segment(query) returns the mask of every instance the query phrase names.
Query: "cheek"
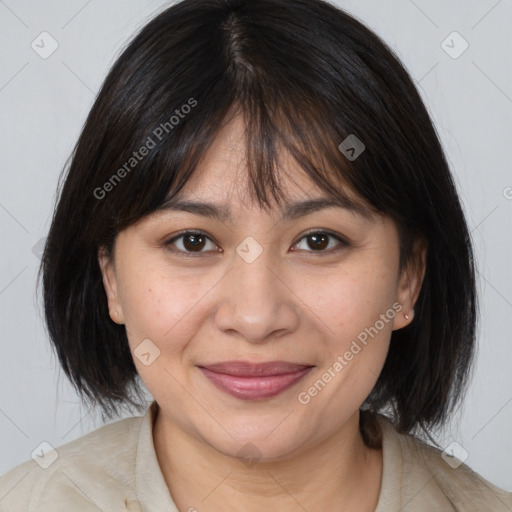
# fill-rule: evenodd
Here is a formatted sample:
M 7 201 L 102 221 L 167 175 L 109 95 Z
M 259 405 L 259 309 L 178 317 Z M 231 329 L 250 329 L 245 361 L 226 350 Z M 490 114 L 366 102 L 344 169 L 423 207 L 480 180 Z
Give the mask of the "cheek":
M 198 280 L 181 277 L 159 265 L 152 267 L 139 263 L 129 268 L 122 287 L 123 310 L 125 314 L 125 324 L 129 344 L 137 371 L 154 398 L 163 399 L 162 393 L 178 396 L 183 390 L 178 382 L 183 382 L 187 377 L 182 370 L 183 355 L 186 351 L 188 343 L 204 320 L 205 312 L 201 298 L 207 292 Z
M 394 276 L 389 270 L 378 273 L 374 265 L 370 265 L 367 269 L 360 265 L 345 269 L 325 280 L 323 285 L 310 289 L 308 300 L 317 307 L 314 311 L 328 329 L 323 329 L 327 334 L 324 345 L 325 350 L 319 372 L 302 387 L 297 398 L 300 404 L 314 403 L 319 413 L 317 424 L 330 425 L 334 428 L 361 405 L 374 387 L 386 359 L 394 317 L 397 313 L 393 305 L 396 290 Z M 332 404 L 340 404 L 333 409 Z
M 328 327 L 325 343 L 325 351 L 318 389 L 328 388 L 318 402 L 327 405 L 331 399 L 354 408 L 362 403 L 373 387 L 382 369 L 388 352 L 394 317 L 398 312 L 394 307 L 397 287 L 395 274 L 388 262 L 378 258 L 365 260 L 361 258 L 349 265 L 317 282 L 317 287 L 309 286 L 307 300 L 324 325 Z
M 373 325 L 394 303 L 397 289 L 395 275 L 387 269 L 377 269 L 375 264 L 369 265 L 357 264 L 326 276 L 323 280 L 307 284 L 304 288 L 306 292 L 304 302 L 311 305 L 313 309 L 329 328 L 334 339 L 345 342 L 349 339 L 357 338 L 358 334 Z M 387 328 L 383 330 L 391 330 Z
M 125 323 L 132 348 L 145 338 L 149 338 L 159 346 L 163 346 L 164 340 L 167 345 L 169 340 L 185 338 L 184 332 L 199 309 L 195 307 L 201 299 L 200 285 L 185 281 L 161 268 L 138 265 L 125 274 L 127 278 L 123 281 L 122 292 L 123 310 L 125 314 Z

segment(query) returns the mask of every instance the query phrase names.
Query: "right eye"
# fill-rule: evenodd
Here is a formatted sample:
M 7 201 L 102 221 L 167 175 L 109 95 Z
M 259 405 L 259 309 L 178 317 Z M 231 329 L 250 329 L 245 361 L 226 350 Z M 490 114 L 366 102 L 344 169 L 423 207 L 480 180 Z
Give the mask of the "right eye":
M 220 252 L 220 250 L 216 244 L 204 233 L 200 231 L 185 231 L 175 236 L 164 244 L 168 250 L 180 256 L 194 257 L 202 253 L 211 252 L 202 250 L 210 243 L 213 246 L 211 250 L 216 252 Z

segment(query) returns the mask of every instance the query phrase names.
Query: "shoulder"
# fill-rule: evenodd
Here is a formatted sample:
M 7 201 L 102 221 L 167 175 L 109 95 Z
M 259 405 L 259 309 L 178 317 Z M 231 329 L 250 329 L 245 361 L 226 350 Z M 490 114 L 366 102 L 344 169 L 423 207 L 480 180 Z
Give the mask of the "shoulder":
M 114 510 L 115 504 L 121 500 L 118 510 L 125 510 L 127 502 L 132 498 L 131 493 L 135 486 L 135 462 L 140 430 L 144 416 L 134 416 L 105 425 L 77 439 L 41 454 L 15 467 L 0 477 L 0 509 L 7 512 L 52 510 L 53 512 L 75 510 L 85 511 Z M 109 485 L 98 486 L 98 480 Z
M 392 463 L 400 476 L 401 498 L 404 512 L 430 511 L 434 505 L 438 511 L 473 511 L 477 512 L 494 511 L 512 511 L 512 494 L 492 484 L 459 460 L 453 458 L 438 448 L 432 446 L 412 435 L 398 433 L 389 420 L 381 416 L 378 421 L 383 426 L 384 441 L 388 449 L 388 466 Z

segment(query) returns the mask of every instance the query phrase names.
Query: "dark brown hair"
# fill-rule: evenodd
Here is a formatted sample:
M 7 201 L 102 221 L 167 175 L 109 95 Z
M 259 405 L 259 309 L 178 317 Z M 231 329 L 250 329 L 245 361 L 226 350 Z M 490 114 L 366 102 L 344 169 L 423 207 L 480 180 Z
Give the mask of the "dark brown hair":
M 415 263 L 414 239 L 428 242 L 426 272 L 411 324 L 392 333 L 389 353 L 375 388 L 362 406 L 365 411 L 387 411 L 401 432 L 441 425 L 463 395 L 474 351 L 477 301 L 471 240 L 452 177 L 432 122 L 407 71 L 383 41 L 353 17 L 323 0 L 185 0 L 169 7 L 144 26 L 118 58 L 106 78 L 85 123 L 63 180 L 41 265 L 46 325 L 62 367 L 84 400 L 99 406 L 107 417 L 116 415 L 120 406 L 141 404 L 140 381 L 128 345 L 125 328 L 110 321 L 97 255 L 99 246 L 111 250 L 117 233 L 156 210 L 184 186 L 221 127 L 234 113 L 243 112 L 246 123 L 247 158 L 252 193 L 261 206 L 269 206 L 269 191 L 279 204 L 281 192 L 276 172 L 279 153 L 286 150 L 323 191 L 336 198 L 343 194 L 339 183 L 347 184 L 366 204 L 395 220 L 400 235 L 400 267 Z M 364 152 L 352 160 L 337 147 L 351 134 L 364 143 Z

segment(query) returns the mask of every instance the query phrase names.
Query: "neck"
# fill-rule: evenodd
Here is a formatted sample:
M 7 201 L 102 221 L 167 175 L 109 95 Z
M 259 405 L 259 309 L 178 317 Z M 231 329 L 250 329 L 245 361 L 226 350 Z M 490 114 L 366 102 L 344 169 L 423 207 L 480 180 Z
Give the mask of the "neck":
M 232 508 L 249 512 L 265 510 L 297 511 L 334 510 L 358 512 L 374 512 L 378 499 L 382 470 L 382 452 L 381 448 L 373 449 L 366 446 L 359 430 L 359 410 L 334 433 L 320 442 L 278 459 L 241 459 L 221 452 L 208 443 L 184 430 L 159 410 L 154 423 L 153 434 L 156 453 L 163 475 L 176 506 L 181 510 L 197 510 L 203 512 L 214 512 L 225 510 L 227 504 Z

